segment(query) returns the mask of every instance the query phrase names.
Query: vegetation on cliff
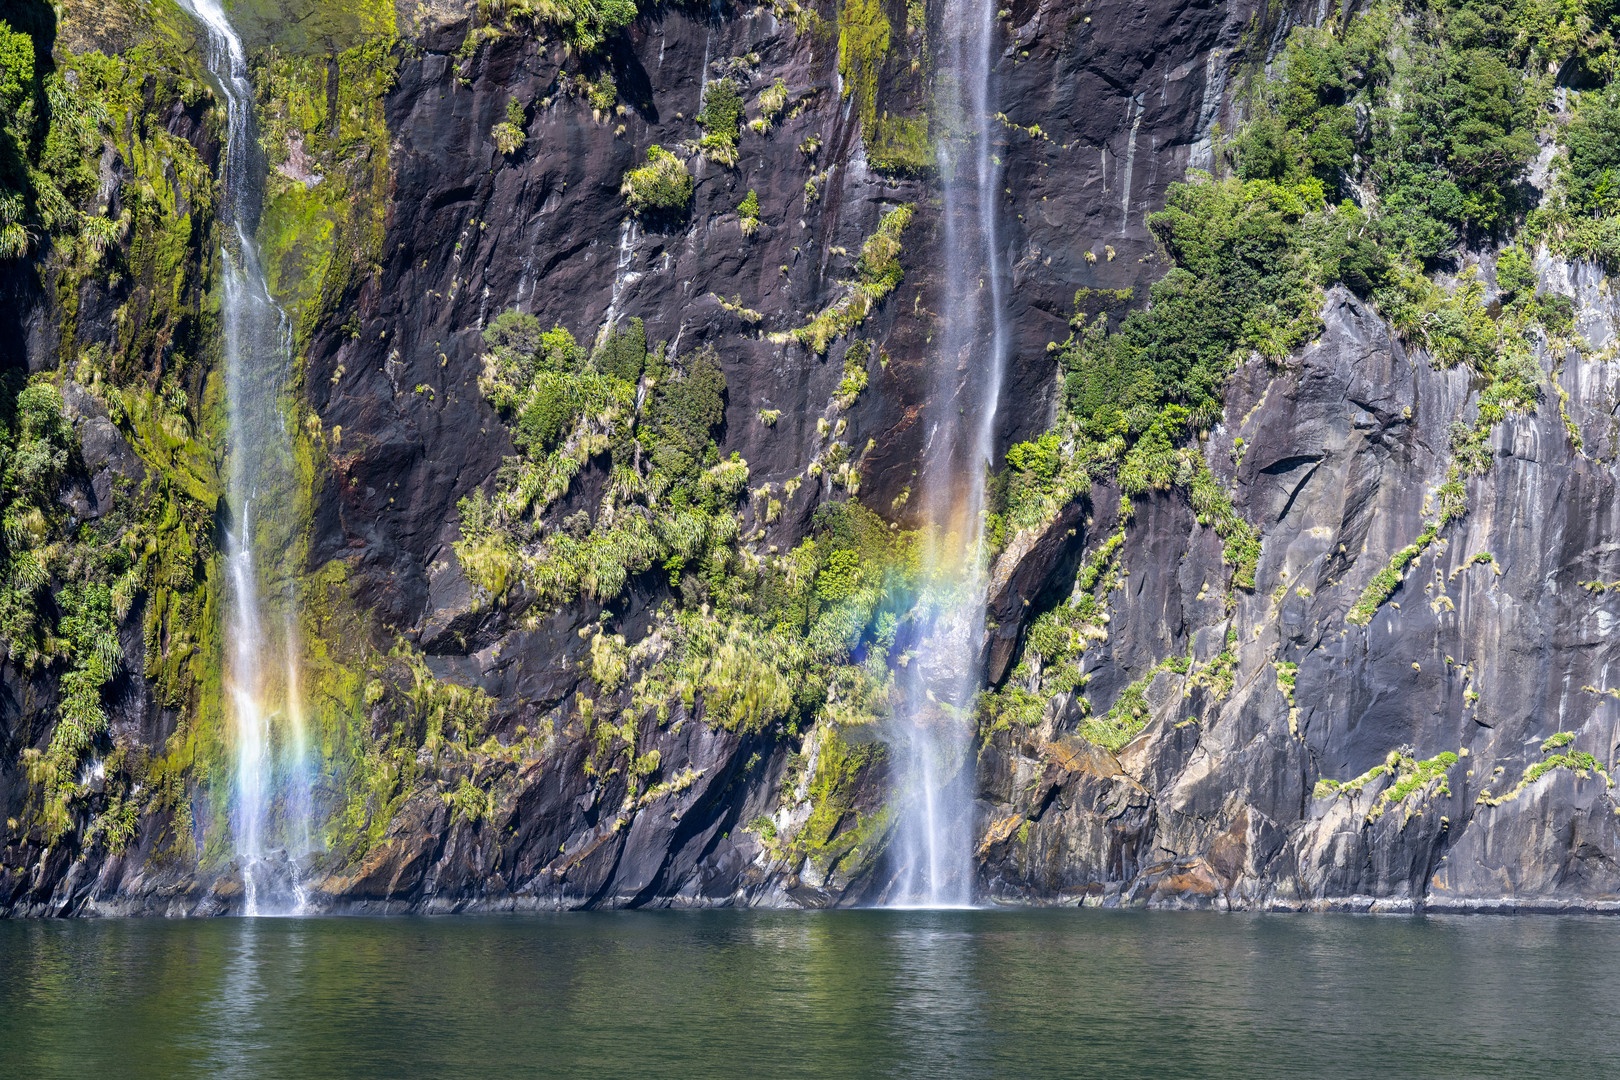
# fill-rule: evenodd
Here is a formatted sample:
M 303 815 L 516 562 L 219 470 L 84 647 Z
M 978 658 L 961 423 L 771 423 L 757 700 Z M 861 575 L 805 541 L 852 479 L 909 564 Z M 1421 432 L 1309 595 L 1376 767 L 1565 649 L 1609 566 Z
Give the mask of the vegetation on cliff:
M 1184 490 L 1197 518 L 1222 536 L 1235 589 L 1253 589 L 1261 540 L 1210 469 L 1198 436 L 1220 421 L 1226 382 L 1239 363 L 1253 356 L 1277 363 L 1316 334 L 1324 289 L 1340 285 L 1369 300 L 1410 345 L 1421 348 L 1436 367 L 1467 366 L 1478 382 L 1476 415 L 1451 433 L 1451 459 L 1434 516 L 1420 535 L 1371 578 L 1345 618 L 1364 625 L 1399 586 L 1406 570 L 1467 507 L 1467 480 L 1490 468 L 1489 432 L 1510 414 L 1535 409 L 1545 384 L 1533 353 L 1538 342 L 1571 334 L 1570 301 L 1541 291 L 1522 243 L 1544 235 L 1566 254 L 1608 260 L 1602 239 L 1619 204 L 1610 191 L 1620 164 L 1609 138 L 1619 123 L 1611 90 L 1586 92 L 1568 128 L 1556 133 L 1546 117 L 1560 64 L 1578 64 L 1606 83 L 1616 63 L 1610 13 L 1598 5 L 1463 4 L 1377 4 L 1315 28 L 1296 28 L 1267 79 L 1254 72 L 1246 92 L 1249 120 L 1218 150 L 1214 176 L 1195 173 L 1170 189 L 1165 208 L 1148 218 L 1168 270 L 1151 288 L 1146 307 L 1118 316 L 1118 297 L 1081 290 L 1072 336 L 1057 349 L 1065 384 L 1058 424 L 1040 438 L 1012 447 L 994 487 L 990 533 L 997 546 L 1018 530 L 1040 529 L 1096 479 L 1111 477 L 1127 497 L 1155 490 Z M 1012 686 L 987 700 L 982 712 L 993 725 L 1012 715 L 1034 717 L 1047 696 L 1072 689 L 1078 674 L 1052 670 L 1052 657 L 1069 658 L 1084 639 L 1058 628 L 1098 625 L 1080 611 L 1090 592 L 1078 589 L 1070 599 L 1034 619 Z M 1562 143 L 1551 194 L 1542 203 L 1522 179 L 1541 139 L 1557 135 Z M 1473 266 L 1457 270 L 1465 252 L 1496 247 L 1494 296 Z
M 184 50 L 184 29 L 147 13 L 143 40 L 120 56 L 51 54 L 48 22 L 16 28 L 0 22 L 0 125 L 0 215 L 5 259 L 34 256 L 14 277 L 19 301 L 54 295 L 54 366 L 28 376 L 12 365 L 0 377 L 0 631 L 8 677 L 55 689 L 19 716 L 23 764 L 32 788 L 25 812 L 7 824 L 8 834 L 46 844 L 67 842 L 121 851 L 147 819 L 166 835 L 153 838 L 154 858 L 190 846 L 192 814 L 182 770 L 208 761 L 219 748 L 210 721 L 219 700 L 217 508 L 211 358 L 212 307 L 205 288 L 213 246 L 213 177 L 206 163 L 210 126 L 150 122 L 164 112 L 183 121 L 205 115 L 209 93 Z M 155 747 L 109 727 L 109 697 L 117 679 L 142 678 L 156 708 L 180 714 L 178 729 Z M 83 443 L 79 430 L 95 431 L 94 446 Z
M 627 171 L 623 179 L 622 191 L 630 207 L 638 213 L 655 213 L 676 214 L 685 209 L 692 196 L 693 179 L 684 162 L 674 153 L 656 144 L 648 147 L 646 164 Z

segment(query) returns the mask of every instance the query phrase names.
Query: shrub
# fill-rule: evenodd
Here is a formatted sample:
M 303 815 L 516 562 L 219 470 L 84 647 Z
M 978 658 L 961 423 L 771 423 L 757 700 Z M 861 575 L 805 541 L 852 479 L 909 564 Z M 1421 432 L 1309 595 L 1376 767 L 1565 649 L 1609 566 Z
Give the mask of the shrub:
M 711 160 L 729 167 L 734 167 L 737 161 L 737 146 L 744 110 L 743 103 L 735 84 L 729 79 L 724 78 L 710 83 L 705 90 L 702 109 L 695 119 L 706 129 L 706 134 L 698 141 L 699 150 Z
M 632 209 L 639 214 L 650 212 L 674 213 L 683 210 L 691 200 L 693 189 L 693 180 L 685 164 L 674 154 L 655 144 L 648 147 L 647 163 L 626 173 L 621 190 Z
M 595 367 L 604 374 L 634 384 L 640 380 L 647 361 L 647 345 L 643 319 L 632 318 L 624 329 L 613 327 L 603 338 L 592 358 Z
M 771 86 L 760 92 L 756 100 L 761 115 L 750 125 L 756 133 L 763 135 L 779 120 L 785 108 L 788 95 L 787 86 L 781 78 L 777 78 Z
M 490 15 L 511 18 L 524 18 L 547 23 L 562 29 L 571 42 L 587 53 L 595 52 L 610 38 L 632 23 L 639 13 L 634 0 L 486 0 Z
M 495 124 L 490 132 L 499 152 L 510 157 L 526 144 L 526 135 L 524 131 L 525 109 L 517 99 L 513 98 L 508 102 L 505 121 Z

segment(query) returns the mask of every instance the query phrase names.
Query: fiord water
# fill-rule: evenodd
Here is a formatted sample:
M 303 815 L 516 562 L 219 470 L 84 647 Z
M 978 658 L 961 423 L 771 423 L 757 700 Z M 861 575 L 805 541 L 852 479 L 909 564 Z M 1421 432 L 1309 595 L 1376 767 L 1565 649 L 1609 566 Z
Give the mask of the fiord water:
M 631 912 L 393 919 L 0 921 L 0 1074 L 42 1080 L 114 1077 L 130 1080 L 348 1080 L 355 1077 L 427 1077 L 444 1080 L 603 1076 L 868 1080 L 1298 1077 L 1317 1079 L 1527 1077 L 1543 1080 L 1612 1076 L 1620 1044 L 1620 938 L 1610 917 L 1404 917 L 1071 910 Z
M 971 772 L 972 709 L 979 686 L 985 618 L 984 497 L 1008 342 L 1004 298 L 1004 271 L 997 221 L 1000 168 L 992 145 L 994 5 L 990 0 L 946 0 L 936 61 L 933 115 L 942 192 L 943 328 L 930 391 L 932 405 L 919 490 L 926 520 L 932 523 L 926 554 L 931 586 L 921 614 L 925 625 L 913 660 L 901 669 L 902 710 L 897 741 L 905 774 L 896 844 L 901 869 L 887 900 L 894 906 L 960 907 L 972 901 L 971 839 L 973 832 Z
M 227 115 L 224 222 L 230 232 L 221 257 L 225 268 L 222 314 L 228 402 L 228 504 L 233 512 L 227 551 L 231 609 L 227 671 L 236 743 L 236 767 L 231 826 L 244 889 L 244 915 L 296 912 L 305 906 L 298 864 L 312 849 L 312 780 L 305 725 L 298 697 L 295 597 L 290 576 L 266 603 L 265 569 L 256 553 L 285 552 L 275 512 L 286 506 L 295 475 L 282 406 L 292 354 L 291 323 L 271 295 L 254 238 L 262 208 L 264 169 L 244 48 L 217 0 L 182 0 L 208 38 L 208 65 L 226 99 Z

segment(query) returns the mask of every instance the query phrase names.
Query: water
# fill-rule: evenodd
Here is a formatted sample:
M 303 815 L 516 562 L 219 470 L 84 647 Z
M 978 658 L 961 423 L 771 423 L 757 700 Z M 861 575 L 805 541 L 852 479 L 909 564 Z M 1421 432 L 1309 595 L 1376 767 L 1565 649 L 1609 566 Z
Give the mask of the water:
M 244 909 L 247 914 L 302 910 L 297 860 L 311 848 L 312 783 L 302 714 L 297 697 L 296 639 L 291 578 L 286 582 L 279 639 L 268 634 L 256 552 L 286 552 L 290 546 L 272 511 L 288 504 L 294 474 L 291 443 L 280 407 L 293 354 L 291 322 L 271 295 L 254 239 L 262 207 L 265 164 L 259 147 L 253 95 L 242 45 L 217 0 L 180 0 L 202 26 L 209 41 L 208 65 L 226 99 L 227 119 L 224 220 L 232 234 L 221 255 L 225 270 L 223 312 L 229 456 L 227 497 L 236 518 L 229 531 L 227 557 L 231 612 L 227 660 L 237 757 L 232 815 L 233 839 L 244 883 Z
M 325 1078 L 692 1077 L 844 1078 L 1193 1077 L 1583 1077 L 1610 1075 L 1620 1046 L 1620 932 L 1604 918 L 1259 916 L 1083 911 L 875 912 L 643 912 L 439 919 L 122 920 L 0 923 L 0 1076 L 39 1078 Z
M 935 585 L 913 660 L 899 673 L 903 704 L 896 743 L 906 776 L 895 846 L 900 871 L 888 899 L 899 906 L 961 906 L 972 901 L 971 847 L 974 823 L 971 784 L 972 705 L 981 680 L 985 585 L 982 548 L 986 470 L 993 455 L 994 424 L 1008 349 L 1008 332 L 1003 292 L 1005 275 L 997 222 L 1001 170 L 995 155 L 992 95 L 995 4 L 986 0 L 947 0 L 943 10 L 933 103 L 942 198 L 941 249 L 944 288 L 940 349 L 929 390 L 932 407 L 919 484 L 923 515 L 933 527 L 926 557 Z

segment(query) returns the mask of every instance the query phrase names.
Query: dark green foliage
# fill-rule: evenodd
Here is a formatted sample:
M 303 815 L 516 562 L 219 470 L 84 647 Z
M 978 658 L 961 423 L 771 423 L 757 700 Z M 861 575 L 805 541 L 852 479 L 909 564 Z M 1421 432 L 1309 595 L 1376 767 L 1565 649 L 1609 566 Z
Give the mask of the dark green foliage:
M 1374 153 L 1381 161 L 1391 233 L 1413 257 L 1426 262 L 1439 258 L 1471 229 L 1491 233 L 1500 230 L 1515 207 L 1512 183 L 1535 150 L 1534 113 L 1522 73 L 1509 67 L 1501 55 L 1486 48 L 1457 50 L 1442 43 L 1427 47 L 1414 43 L 1410 102 L 1393 116 L 1394 134 L 1375 140 Z
M 1316 279 L 1323 285 L 1340 282 L 1365 299 L 1389 281 L 1392 264 L 1375 220 L 1347 199 L 1329 213 L 1309 216 L 1301 223 L 1302 239 L 1316 267 Z
M 735 167 L 738 159 L 738 143 L 744 112 L 743 102 L 735 84 L 727 77 L 708 84 L 705 90 L 702 109 L 695 119 L 707 130 L 698 143 L 699 150 L 711 160 L 728 167 Z
M 50 384 L 35 383 L 21 390 L 15 397 L 11 416 L 3 417 L 9 430 L 15 432 L 15 442 L 8 438 L 4 453 L 4 492 L 9 508 L 17 502 L 43 510 L 50 510 L 54 492 L 65 470 L 72 443 L 72 430 L 62 412 L 62 397 Z
M 540 350 L 543 329 L 538 319 L 515 309 L 509 309 L 495 318 L 485 330 L 483 336 L 491 357 L 505 369 L 514 373 L 521 371 L 525 373 L 531 370 L 534 358 Z
M 574 377 L 583 357 L 571 334 L 560 326 L 544 332 L 538 319 L 514 309 L 500 314 L 485 331 L 484 337 L 489 349 L 486 361 L 495 369 L 485 377 L 493 381 L 492 401 L 514 419 L 513 440 L 520 450 L 537 453 L 548 453 L 572 427 L 586 401 L 577 391 Z
M 513 433 L 514 444 L 523 452 L 546 453 L 553 449 L 571 428 L 578 409 L 576 400 L 566 379 L 548 375 L 537 381 L 533 398 L 518 417 Z
M 724 421 L 726 380 L 713 349 L 706 348 L 684 358 L 657 382 L 650 412 L 650 451 L 655 465 L 669 474 L 680 490 L 695 482 L 700 469 L 718 462 L 717 430 Z
M 813 656 L 834 661 L 867 641 L 887 650 L 893 643 L 899 619 L 914 606 L 921 577 L 916 535 L 897 533 L 875 514 L 853 501 L 829 503 L 818 508 L 813 520 L 813 540 L 797 554 L 811 559 L 815 570 L 813 591 L 809 597 L 789 589 L 777 591 L 769 616 L 797 630 L 808 631 Z
M 1586 95 L 1581 102 L 1575 119 L 1564 132 L 1564 140 L 1569 162 L 1563 172 L 1563 180 L 1571 210 L 1582 215 L 1609 215 L 1620 211 L 1620 89 L 1612 87 L 1605 91 Z
M 1503 302 L 1509 303 L 1535 293 L 1536 279 L 1530 255 L 1521 248 L 1507 248 L 1499 253 L 1496 266 L 1497 278 Z
M 1561 43 L 1584 16 L 1567 11 L 1556 17 L 1527 1 L 1504 4 L 1396 5 L 1375 3 L 1335 26 L 1296 30 L 1278 65 L 1279 77 L 1258 89 L 1254 118 L 1232 143 L 1232 162 L 1242 178 L 1293 182 L 1314 175 L 1332 192 L 1372 191 L 1378 214 L 1370 220 L 1372 241 L 1428 264 L 1444 258 L 1466 237 L 1498 234 L 1524 209 L 1515 183 L 1535 149 L 1536 105 L 1545 91 L 1537 62 L 1569 45 Z M 1344 268 L 1344 281 L 1362 291 L 1375 286 L 1362 252 Z
M 1316 291 L 1305 270 L 1299 224 L 1307 209 L 1320 209 L 1319 188 L 1292 189 L 1267 181 L 1211 181 L 1206 178 L 1172 186 L 1165 209 L 1149 221 L 1173 267 L 1151 290 L 1151 308 L 1128 315 L 1117 332 L 1109 333 L 1101 317 L 1072 340 L 1065 354 L 1067 406 L 1091 435 L 1142 434 L 1155 425 L 1162 404 L 1183 403 L 1201 426 L 1213 418 L 1236 349 L 1253 348 L 1268 356 L 1281 356 L 1302 341 L 1315 326 Z
M 577 369 L 581 354 L 571 334 L 560 325 L 543 331 L 539 319 L 512 308 L 498 316 L 485 331 L 484 338 L 490 349 L 488 354 L 504 373 L 515 377 L 545 373 L 567 374 Z
M 633 317 L 624 329 L 615 327 L 610 330 L 593 356 L 593 364 L 604 374 L 633 384 L 639 381 L 647 361 L 647 345 L 643 319 Z
M 696 118 L 697 122 L 705 128 L 709 135 L 734 146 L 738 138 L 744 113 L 744 104 L 735 84 L 728 78 L 722 78 L 708 84 L 705 90 L 702 107 Z

